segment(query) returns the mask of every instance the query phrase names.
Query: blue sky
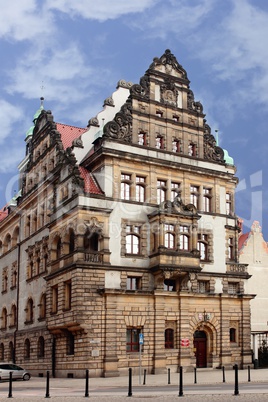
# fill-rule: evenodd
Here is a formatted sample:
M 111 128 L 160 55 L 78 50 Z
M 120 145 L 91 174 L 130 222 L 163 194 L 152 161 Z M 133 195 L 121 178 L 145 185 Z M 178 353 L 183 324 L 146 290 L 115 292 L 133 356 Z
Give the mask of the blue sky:
M 240 182 L 237 191 L 236 213 L 244 219 L 245 232 L 255 219 L 261 223 L 266 240 L 268 240 L 267 196 L 268 106 L 268 2 L 264 0 L 100 0 L 18 0 L 12 1 L 0 0 L 0 50 L 1 54 L 0 73 L 0 145 L 1 153 L 0 176 L 0 206 L 5 205 L 17 188 L 16 182 L 17 166 L 25 154 L 25 133 L 32 124 L 33 115 L 40 105 L 39 96 L 45 96 L 44 108 L 52 111 L 56 122 L 86 127 L 89 119 L 102 109 L 103 101 L 111 95 L 120 79 L 137 83 L 155 57 L 160 57 L 168 47 L 176 57 L 178 61 L 187 71 L 196 100 L 200 100 L 204 107 L 204 113 L 213 133 L 219 129 L 219 143 L 234 158 Z

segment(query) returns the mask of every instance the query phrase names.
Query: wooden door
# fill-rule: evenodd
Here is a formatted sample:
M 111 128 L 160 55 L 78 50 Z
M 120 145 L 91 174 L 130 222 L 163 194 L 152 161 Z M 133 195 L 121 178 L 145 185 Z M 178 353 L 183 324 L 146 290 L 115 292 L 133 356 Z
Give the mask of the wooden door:
M 204 331 L 196 331 L 195 335 L 194 336 L 194 344 L 196 360 L 196 367 L 198 368 L 202 368 L 207 367 L 207 342 L 206 335 Z

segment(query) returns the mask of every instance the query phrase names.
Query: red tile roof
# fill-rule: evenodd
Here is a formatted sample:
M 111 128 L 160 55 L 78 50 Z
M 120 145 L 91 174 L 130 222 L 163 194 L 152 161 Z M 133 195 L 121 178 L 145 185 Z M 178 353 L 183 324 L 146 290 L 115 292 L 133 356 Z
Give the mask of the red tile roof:
M 239 239 L 238 240 L 238 250 L 241 251 L 241 250 L 245 244 L 249 236 L 250 232 L 247 232 L 247 233 L 240 235 Z
M 0 211 L 0 221 L 4 220 L 5 218 L 8 214 L 8 210 L 4 208 L 3 207 Z
M 58 123 L 56 123 L 57 129 L 61 135 L 61 137 L 64 149 L 65 149 L 69 147 L 72 145 L 73 140 L 79 137 L 89 129 L 85 128 L 81 128 L 64 124 Z
M 61 124 L 62 123 L 56 123 L 57 129 L 60 134 L 64 149 L 72 146 L 73 140 L 79 137 L 89 129 L 85 128 L 81 128 L 73 126 Z M 94 177 L 88 170 L 83 167 L 79 167 L 80 174 L 84 181 L 84 189 L 86 193 L 97 194 L 103 194 L 102 190 L 99 187 Z
M 103 193 L 92 174 L 85 168 L 81 166 L 79 166 L 79 169 L 81 177 L 84 179 L 84 189 L 86 193 L 97 194 L 98 194 L 102 195 Z

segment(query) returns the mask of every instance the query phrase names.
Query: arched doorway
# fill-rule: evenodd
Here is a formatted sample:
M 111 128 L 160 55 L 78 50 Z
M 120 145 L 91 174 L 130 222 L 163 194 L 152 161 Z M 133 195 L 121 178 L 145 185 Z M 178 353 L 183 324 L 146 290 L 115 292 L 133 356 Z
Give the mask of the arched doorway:
M 202 368 L 207 367 L 207 337 L 205 332 L 197 330 L 194 334 L 194 344 L 196 360 L 196 367 L 198 368 Z

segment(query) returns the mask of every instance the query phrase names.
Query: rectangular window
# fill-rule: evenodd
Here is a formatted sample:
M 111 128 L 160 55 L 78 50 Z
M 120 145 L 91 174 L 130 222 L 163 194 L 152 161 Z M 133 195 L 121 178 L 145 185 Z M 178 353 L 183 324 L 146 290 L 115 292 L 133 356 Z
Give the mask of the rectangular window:
M 66 336 L 66 354 L 69 355 L 74 355 L 74 345 L 75 347 L 74 340 L 74 335 L 70 332 L 68 332 Z
M 228 256 L 229 260 L 234 260 L 234 241 L 233 237 L 229 237 L 228 242 Z
M 131 176 L 130 174 L 126 174 L 122 173 L 121 176 L 121 199 L 128 200 L 130 200 L 130 196 L 131 182 Z
M 194 205 L 198 210 L 199 208 L 199 195 L 200 195 L 199 191 L 199 187 L 197 186 L 191 186 L 190 189 L 190 203 Z
M 198 293 L 205 293 L 209 292 L 209 281 L 198 281 L 198 286 L 197 290 L 198 288 Z
M 156 136 L 156 148 L 159 149 L 163 149 L 164 142 L 163 137 L 158 136 L 157 138 Z
M 146 145 L 146 134 L 142 132 L 141 131 L 138 135 L 138 145 L 142 145 L 140 146 Z
M 165 180 L 157 180 L 157 203 L 159 204 L 164 201 L 166 201 L 166 193 L 167 189 L 166 182 Z
M 138 352 L 139 350 L 139 335 L 141 332 L 141 330 L 142 329 L 133 327 L 134 328 L 127 328 L 126 335 L 126 351 L 129 352 Z
M 174 249 L 175 247 L 175 228 L 173 224 L 165 224 L 165 247 L 170 249 Z
M 71 301 L 72 291 L 71 282 L 70 280 L 64 283 L 64 288 L 65 304 L 65 310 L 70 310 L 71 308 Z
M 181 140 L 174 140 L 172 143 L 172 151 L 176 153 L 181 153 L 182 151 L 182 145 Z
M 211 206 L 212 190 L 209 188 L 203 188 L 203 211 L 207 212 L 211 212 Z
M 180 225 L 180 242 L 179 246 L 180 250 L 183 250 L 188 251 L 189 249 L 189 227 L 185 225 Z
M 226 214 L 229 215 L 232 213 L 232 198 L 230 193 L 226 193 Z
M 57 313 L 58 309 L 58 287 L 57 285 L 52 287 L 52 313 Z
M 239 284 L 235 282 L 228 282 L 228 293 L 231 294 L 237 294 L 239 289 Z
M 140 254 L 140 233 L 141 229 L 140 226 L 134 225 L 127 225 L 126 228 L 126 253 L 129 254 Z
M 141 289 L 141 277 L 127 277 L 127 290 L 136 290 Z
M 144 202 L 145 200 L 145 177 L 137 176 L 136 177 L 136 201 L 140 202 Z
M 171 182 L 171 195 L 170 200 L 173 202 L 176 196 L 178 196 L 180 193 L 180 183 L 176 182 Z

